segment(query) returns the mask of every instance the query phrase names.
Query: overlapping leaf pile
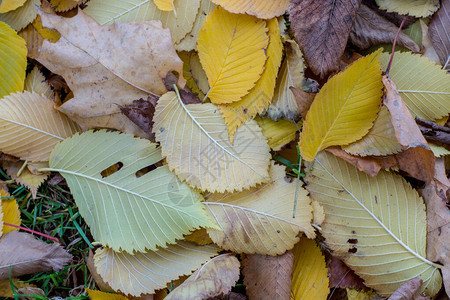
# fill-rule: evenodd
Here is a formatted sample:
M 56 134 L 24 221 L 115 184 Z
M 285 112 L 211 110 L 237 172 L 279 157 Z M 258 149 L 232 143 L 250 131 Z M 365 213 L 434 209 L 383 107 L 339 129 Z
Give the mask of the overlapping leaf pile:
M 417 276 L 423 284 L 415 290 L 431 297 L 439 293 L 443 280 L 447 294 L 450 290 L 450 262 L 447 249 L 449 213 L 431 219 L 450 186 L 442 157 L 449 154 L 450 77 L 443 68 L 419 54 L 396 51 L 393 58 L 381 48 L 365 50 L 365 57 L 346 48 L 349 42 L 363 50 L 379 43 L 392 43 L 397 35 L 400 45 L 417 52 L 421 49 L 437 62 L 445 64 L 441 59 L 450 41 L 429 39 L 426 27 L 410 26 L 409 35 L 419 28 L 424 32 L 420 46 L 404 32 L 398 35 L 398 13 L 418 17 L 445 18 L 439 9 L 439 1 L 383 1 L 369 1 L 257 0 L 139 0 L 27 1 L 2 1 L 0 7 L 0 145 L 2 169 L 17 182 L 26 185 L 36 198 L 38 188 L 51 171 L 63 175 L 97 246 L 89 267 L 99 287 L 117 292 L 117 299 L 165 292 L 168 285 L 177 287 L 167 295 L 168 299 L 204 299 L 228 293 L 240 277 L 240 263 L 234 254 L 241 254 L 246 292 L 251 299 L 327 299 L 334 277 L 330 265 L 330 281 L 323 250 L 346 263 L 364 282 L 365 294 L 388 296 Z M 438 136 L 430 146 L 413 117 L 421 118 Z M 424 200 L 403 175 L 425 183 Z M 114 296 L 87 288 L 91 299 L 105 299 Z M 25 77 L 27 55 L 40 63 Z M 346 289 L 348 296 L 359 293 L 347 281 L 336 285 Z M 48 73 L 59 74 L 65 81 L 51 80 Z M 436 33 L 441 30 L 433 19 L 430 24 Z M 70 19 L 61 15 L 69 10 L 76 15 Z M 324 241 L 319 249 L 316 239 Z

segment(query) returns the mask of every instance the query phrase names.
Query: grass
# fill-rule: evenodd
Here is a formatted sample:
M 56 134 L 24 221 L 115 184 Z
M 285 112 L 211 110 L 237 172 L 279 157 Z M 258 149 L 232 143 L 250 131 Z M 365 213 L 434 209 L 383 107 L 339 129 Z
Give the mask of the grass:
M 13 181 L 0 168 L 0 181 L 8 183 L 9 193 L 17 200 L 21 213 L 22 222 L 21 226 L 55 237 L 60 241 L 62 246 L 74 256 L 71 263 L 58 272 L 43 272 L 19 277 L 22 281 L 37 286 L 44 291 L 46 298 L 38 295 L 28 295 L 32 299 L 44 299 L 57 296 L 69 299 L 89 299 L 85 294 L 84 288 L 94 288 L 95 284 L 86 265 L 90 245 L 89 241 L 91 237 L 87 226 L 79 214 L 72 196 L 64 181 L 56 185 L 43 184 L 39 189 L 36 200 L 31 197 L 31 192 L 23 186 L 17 184 Z M 38 236 L 36 237 L 48 242 L 54 242 Z

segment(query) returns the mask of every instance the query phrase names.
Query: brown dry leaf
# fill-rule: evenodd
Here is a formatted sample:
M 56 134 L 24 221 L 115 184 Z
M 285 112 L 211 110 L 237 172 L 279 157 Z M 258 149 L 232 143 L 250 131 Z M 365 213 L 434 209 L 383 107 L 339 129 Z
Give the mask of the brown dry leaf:
M 230 254 L 222 254 L 211 259 L 196 271 L 179 286 L 170 293 L 165 299 L 168 300 L 180 300 L 184 299 L 188 300 L 193 299 L 205 299 L 223 294 L 227 294 L 235 284 L 239 278 L 239 270 L 240 264 L 237 258 Z
M 440 59 L 441 64 L 444 65 L 449 63 L 450 51 L 450 0 L 443 0 L 440 9 L 434 14 L 432 19 L 429 25 L 429 36 Z
M 86 265 L 88 269 L 98 288 L 103 291 L 113 291 L 113 290 L 109 284 L 105 282 L 101 276 L 98 272 L 95 266 L 94 257 L 94 253 L 91 248 L 90 250 L 89 248 L 89 255 L 87 261 L 86 260 Z
M 331 288 L 343 288 L 364 289 L 368 289 L 364 284 L 364 280 L 362 279 L 352 270 L 341 260 L 336 257 L 332 256 L 331 260 L 328 264 L 328 266 L 330 285 Z
M 423 281 L 419 278 L 414 278 L 409 281 L 401 285 L 389 298 L 389 300 L 426 300 L 431 298 L 423 296 L 422 296 L 419 291 L 423 283 Z
M 435 64 L 440 64 L 440 59 L 434 47 L 429 35 L 429 29 L 425 22 L 420 19 L 419 22 L 421 28 L 422 36 L 422 57 L 426 57 L 427 58 L 431 61 L 437 63 Z
M 398 29 L 398 27 L 384 18 L 362 3 L 358 11 L 350 33 L 350 42 L 362 49 L 365 49 L 377 44 L 386 43 L 393 43 Z M 420 50 L 418 45 L 408 36 L 401 31 L 397 39 L 397 44 L 414 52 L 419 52 Z
M 152 121 L 155 109 L 157 98 L 151 95 L 145 100 L 142 98 L 138 100 L 134 100 L 131 104 L 123 106 L 118 105 L 122 113 L 130 119 L 134 123 L 138 126 L 146 133 L 149 135 L 151 140 L 154 141 L 154 134 L 152 133 L 153 121 Z
M 37 239 L 31 234 L 16 231 L 12 231 L 4 235 L 0 240 L 0 280 L 8 279 L 11 271 L 12 277 L 46 271 L 60 271 L 73 257 L 57 243 L 49 244 Z
M 185 82 L 182 76 L 182 62 L 178 57 L 173 47 L 169 29 L 163 29 L 159 21 L 150 21 L 134 23 L 123 23 L 101 26 L 83 12 L 79 11 L 78 15 L 70 19 L 59 17 L 40 11 L 41 16 L 44 26 L 56 29 L 62 34 L 57 44 L 44 41 L 38 61 L 55 73 L 62 75 L 73 92 L 75 97 L 60 106 L 59 110 L 65 113 L 85 128 L 102 127 L 113 128 L 146 137 L 144 132 L 121 113 L 119 107 L 115 104 L 124 105 L 131 104 L 133 100 L 142 98 L 146 99 L 149 93 L 161 94 L 167 91 L 164 85 L 164 79 L 168 72 L 174 71 L 181 75 L 178 84 L 183 87 Z M 159 41 L 152 44 L 148 41 Z
M 21 37 L 25 40 L 27 49 L 27 56 L 34 59 L 38 57 L 39 56 L 41 47 L 43 43 L 44 39 L 32 24 L 29 24 L 22 30 L 18 33 L 20 37 Z
M 326 150 L 334 155 L 343 159 L 349 163 L 356 167 L 361 171 L 366 173 L 372 177 L 376 176 L 382 167 L 377 159 L 373 157 L 364 157 L 356 156 L 349 154 L 343 150 L 339 148 L 335 147 L 331 147 L 326 149 Z
M 19 184 L 26 186 L 32 194 L 33 199 L 36 199 L 38 189 L 43 182 L 49 177 L 49 173 L 45 173 L 33 174 L 28 167 L 26 168 L 18 175 L 19 170 L 21 169 L 25 162 L 23 161 L 3 161 L 2 166 L 5 170 L 8 176 L 9 176 Z
M 250 299 L 265 299 L 290 300 L 293 265 L 294 261 L 294 255 L 289 250 L 285 253 L 277 256 L 259 255 L 258 254 L 248 255 L 242 262 L 243 267 L 244 283 L 247 295 Z
M 332 71 L 336 71 L 339 65 L 339 61 L 344 51 L 351 28 L 361 1 L 362 0 L 344 0 L 340 1 L 328 0 L 321 1 L 311 0 L 292 0 L 289 10 L 291 24 L 296 40 L 300 46 L 308 64 L 314 73 L 323 77 Z
M 314 100 L 316 94 L 312 93 L 308 93 L 302 90 L 295 87 L 290 87 L 290 89 L 294 95 L 296 101 L 299 108 L 300 113 L 303 119 L 305 118 L 308 111 L 311 105 Z

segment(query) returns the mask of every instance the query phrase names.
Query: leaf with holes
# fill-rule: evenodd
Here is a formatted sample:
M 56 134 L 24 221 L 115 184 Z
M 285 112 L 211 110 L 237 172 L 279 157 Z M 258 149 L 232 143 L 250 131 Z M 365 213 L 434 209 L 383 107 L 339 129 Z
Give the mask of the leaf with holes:
M 366 285 L 375 289 L 380 295 L 389 296 L 402 284 L 415 277 L 421 278 L 424 282 L 421 291 L 431 297 L 435 295 L 441 288 L 442 280 L 439 270 L 440 266 L 426 259 L 426 236 L 427 226 L 425 206 L 422 199 L 401 176 L 381 170 L 376 177 L 370 177 L 344 161 L 326 152 L 321 152 L 311 166 L 312 171 L 306 175 L 307 188 L 312 198 L 323 205 L 326 217 L 323 223 L 321 232 L 325 239 L 326 244 L 333 250 L 333 254 L 339 257 L 363 279 Z
M 50 168 L 43 170 L 58 172 L 65 177 L 77 204 L 80 213 L 90 227 L 94 239 L 116 251 L 126 251 L 130 253 L 137 251 L 156 250 L 156 246 L 164 247 L 200 226 L 217 228 L 208 218 L 201 202 L 202 198 L 200 194 L 178 180 L 176 176 L 165 166 L 159 167 L 139 177 L 137 172 L 162 160 L 160 149 L 148 140 L 134 138 L 130 135 L 102 130 L 97 132 L 89 131 L 82 134 L 77 134 L 57 145 L 50 156 Z M 119 170 L 106 177 L 102 177 L 102 171 L 119 164 Z

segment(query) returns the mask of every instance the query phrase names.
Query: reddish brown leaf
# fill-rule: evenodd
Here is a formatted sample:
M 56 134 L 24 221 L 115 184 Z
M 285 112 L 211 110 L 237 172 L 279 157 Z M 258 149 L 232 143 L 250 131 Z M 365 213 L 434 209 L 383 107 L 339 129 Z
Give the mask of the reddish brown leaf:
M 350 33 L 350 42 L 362 49 L 368 48 L 374 45 L 384 43 L 393 43 L 398 29 L 395 25 L 379 15 L 365 5 L 361 5 L 358 11 Z M 418 45 L 407 35 L 400 31 L 397 41 L 398 45 L 409 49 L 414 52 L 419 52 L 420 50 Z
M 361 171 L 366 173 L 372 177 L 376 176 L 381 169 L 382 168 L 380 164 L 376 158 L 368 156 L 366 157 L 361 157 L 352 155 L 339 148 L 335 147 L 331 147 L 326 149 L 326 150 L 334 155 L 343 159 L 356 167 Z
M 290 89 L 293 93 L 296 101 L 299 108 L 300 113 L 303 119 L 305 118 L 308 111 L 316 95 L 312 93 L 308 93 L 300 89 L 298 89 L 294 87 L 290 87 Z
M 421 279 L 417 278 L 414 278 L 409 281 L 401 285 L 389 298 L 389 300 L 422 300 L 431 299 L 428 297 L 422 296 L 419 291 L 423 283 Z
M 294 256 L 291 251 L 288 251 L 282 255 L 276 256 L 260 255 L 256 254 L 247 256 L 242 262 L 243 266 L 244 283 L 246 287 L 247 294 L 250 299 L 274 299 L 281 300 L 283 299 L 290 300 L 292 275 Z
M 149 95 L 146 101 L 143 99 L 135 100 L 129 105 L 123 105 L 125 106 L 118 105 L 122 113 L 130 119 L 134 123 L 150 136 L 154 142 L 154 135 L 152 132 L 153 121 L 152 121 L 155 110 L 156 101 L 157 101 L 156 97 Z
M 442 0 L 441 6 L 439 10 L 435 13 L 429 25 L 429 35 L 433 45 L 440 59 L 441 64 L 445 65 L 450 56 L 450 0 Z
M 311 70 L 322 77 L 333 71 L 337 70 L 339 65 L 339 61 L 344 51 L 353 22 L 360 4 L 361 0 L 343 0 L 339 1 L 329 0 L 320 1 L 312 0 L 292 0 L 289 10 L 291 26 L 294 32 L 295 38 L 299 45 Z
M 37 239 L 30 234 L 16 231 L 12 231 L 3 236 L 0 240 L 0 281 L 9 278 L 9 271 L 11 266 L 11 276 L 15 277 L 26 274 L 30 274 L 45 271 L 60 271 L 73 257 L 57 243 L 49 244 Z
M 353 270 L 352 270 L 339 259 L 333 256 L 328 266 L 329 273 L 330 287 L 332 288 L 336 287 L 343 288 L 366 289 L 368 288 L 364 285 L 364 281 L 359 276 L 355 274 Z

